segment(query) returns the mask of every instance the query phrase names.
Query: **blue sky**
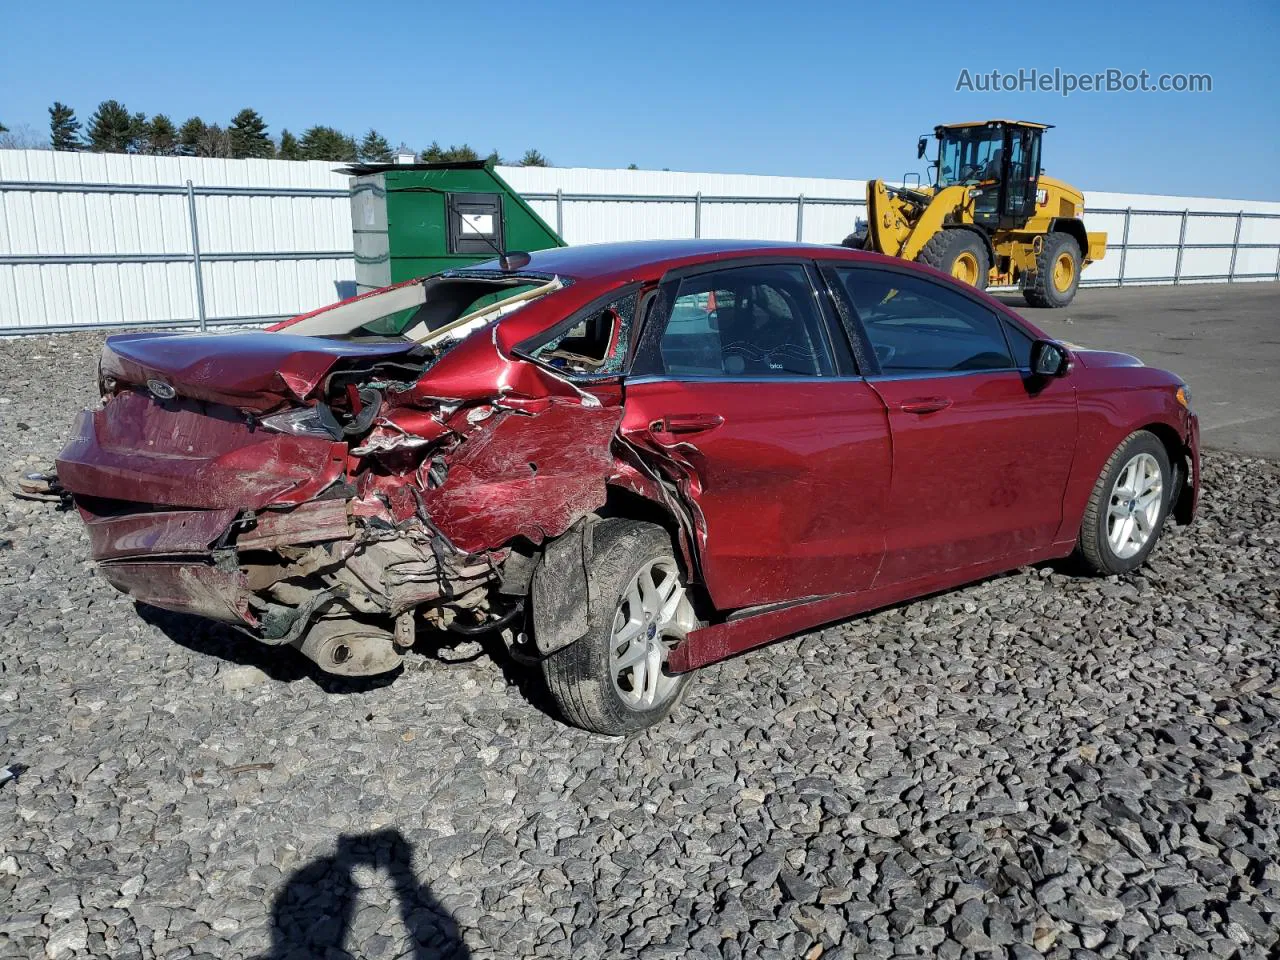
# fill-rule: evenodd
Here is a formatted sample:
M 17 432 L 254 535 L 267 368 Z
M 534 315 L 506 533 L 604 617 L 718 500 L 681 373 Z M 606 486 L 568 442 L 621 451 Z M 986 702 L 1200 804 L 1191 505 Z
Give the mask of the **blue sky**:
M 244 105 L 261 111 L 272 135 L 322 122 L 358 134 L 374 126 L 394 144 L 463 143 L 515 157 L 535 146 L 559 165 L 646 168 L 846 177 L 897 176 L 916 169 L 914 139 L 936 123 L 1007 115 L 1056 124 L 1045 144 L 1045 169 L 1086 189 L 1280 200 L 1279 4 L 1272 0 L 987 6 L 980 17 L 962 17 L 965 4 L 775 3 L 483 2 L 356 4 L 326 0 L 295 4 L 222 0 L 215 4 L 65 1 L 7 4 L 0 47 L 0 122 L 47 131 L 47 107 L 56 99 L 72 105 L 83 123 L 101 99 L 116 98 L 135 111 L 224 122 Z M 1212 93 L 957 93 L 959 74 L 1056 68 L 1081 74 L 1105 70 L 1212 74 Z

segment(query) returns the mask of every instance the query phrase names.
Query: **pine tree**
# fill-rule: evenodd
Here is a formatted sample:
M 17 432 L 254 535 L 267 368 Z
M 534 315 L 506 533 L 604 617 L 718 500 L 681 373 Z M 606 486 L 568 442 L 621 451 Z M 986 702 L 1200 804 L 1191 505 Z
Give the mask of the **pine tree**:
M 393 161 L 394 157 L 390 146 L 386 139 L 374 129 L 370 129 L 360 143 L 358 151 L 358 159 L 363 162 L 370 163 L 389 163 Z
M 421 154 L 419 158 L 421 162 L 431 163 L 444 161 L 446 159 L 445 152 L 440 146 L 437 140 L 432 142 Z
M 228 130 L 231 144 L 231 156 L 238 159 L 253 158 L 271 158 L 274 154 L 274 148 L 267 134 L 267 125 L 261 116 L 252 108 L 244 108 L 234 117 Z
M 518 165 L 529 167 L 549 167 L 552 165 L 549 160 L 536 149 L 530 149 L 525 152 Z
M 446 160 L 457 162 L 469 162 L 478 160 L 480 155 L 468 144 L 464 143 L 461 147 L 456 147 L 452 144 L 444 154 Z
M 152 118 L 148 126 L 147 136 L 149 152 L 155 155 L 168 156 L 174 155 L 178 148 L 178 133 L 171 119 L 167 115 L 161 114 Z
M 304 159 L 313 160 L 356 162 L 358 150 L 355 139 L 334 128 L 325 126 L 313 126 L 304 132 L 299 145 Z
M 121 153 L 128 152 L 134 145 L 136 130 L 134 118 L 123 104 L 115 100 L 107 100 L 100 103 L 89 122 L 88 137 L 89 148 L 95 152 L 112 152 Z
M 638 165 L 633 162 L 628 165 L 627 170 L 639 170 Z
M 0 134 L 7 133 L 9 129 L 2 123 L 0 123 Z
M 298 161 L 304 159 L 297 139 L 288 129 L 283 129 L 281 134 L 277 157 L 283 160 Z
M 145 112 L 136 112 L 131 116 L 129 129 L 130 133 L 127 151 L 131 153 L 150 153 L 150 124 Z
M 180 155 L 195 156 L 199 145 L 206 134 L 207 125 L 196 115 L 185 121 L 179 129 L 177 138 L 178 142 L 177 151 Z
M 497 149 L 495 147 L 485 159 L 486 163 L 495 166 L 504 164 L 503 161 Z
M 53 150 L 72 151 L 82 149 L 83 145 L 80 141 L 79 137 L 81 125 L 75 116 L 74 109 L 60 102 L 56 101 L 49 109 L 50 118 L 51 146 Z

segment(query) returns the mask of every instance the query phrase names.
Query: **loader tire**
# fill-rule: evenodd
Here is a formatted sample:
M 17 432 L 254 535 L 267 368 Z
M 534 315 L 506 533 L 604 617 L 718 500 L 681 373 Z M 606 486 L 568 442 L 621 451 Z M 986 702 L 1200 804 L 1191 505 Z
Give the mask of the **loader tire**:
M 852 233 L 847 236 L 840 242 L 843 247 L 858 250 L 872 250 L 869 231 L 863 230 Z
M 1064 233 L 1052 233 L 1045 235 L 1040 253 L 1037 257 L 1035 274 L 1025 282 L 1023 292 L 1024 298 L 1030 306 L 1048 308 L 1061 308 L 1071 303 L 1078 288 L 1082 259 L 1079 244 L 1073 237 Z
M 966 229 L 940 230 L 932 236 L 917 256 L 916 260 L 950 275 L 957 280 L 984 290 L 989 282 L 990 263 L 985 245 L 977 235 Z

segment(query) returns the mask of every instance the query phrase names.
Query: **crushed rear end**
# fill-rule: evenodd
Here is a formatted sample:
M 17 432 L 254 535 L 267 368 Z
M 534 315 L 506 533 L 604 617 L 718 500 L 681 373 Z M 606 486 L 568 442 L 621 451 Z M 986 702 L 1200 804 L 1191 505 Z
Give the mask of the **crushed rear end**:
M 329 672 L 361 676 L 393 669 L 421 625 L 467 633 L 512 622 L 527 594 L 537 545 L 560 534 L 606 499 L 606 481 L 620 470 L 610 447 L 622 412 L 617 384 L 586 392 L 545 367 L 505 352 L 493 330 L 507 300 L 557 316 L 553 294 L 565 286 L 534 277 L 520 292 L 463 319 L 440 299 L 471 302 L 476 289 L 451 290 L 418 280 L 425 292 L 391 289 L 400 325 L 419 336 L 371 336 L 386 308 L 359 298 L 275 332 L 191 336 L 147 335 L 110 338 L 101 359 L 101 405 L 81 413 L 57 463 L 58 482 L 75 499 L 103 578 L 143 603 L 236 625 L 266 644 L 295 646 Z M 518 284 L 503 278 L 489 282 L 499 296 Z

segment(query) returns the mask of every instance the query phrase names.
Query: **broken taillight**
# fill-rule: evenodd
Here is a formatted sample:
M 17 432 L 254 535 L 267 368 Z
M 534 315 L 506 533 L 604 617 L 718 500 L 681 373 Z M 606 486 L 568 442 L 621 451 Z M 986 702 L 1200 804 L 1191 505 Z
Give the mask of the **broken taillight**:
M 333 440 L 342 439 L 343 430 L 328 407 L 324 405 L 317 405 L 260 418 L 258 422 L 264 429 L 297 436 L 307 436 L 326 437 Z

